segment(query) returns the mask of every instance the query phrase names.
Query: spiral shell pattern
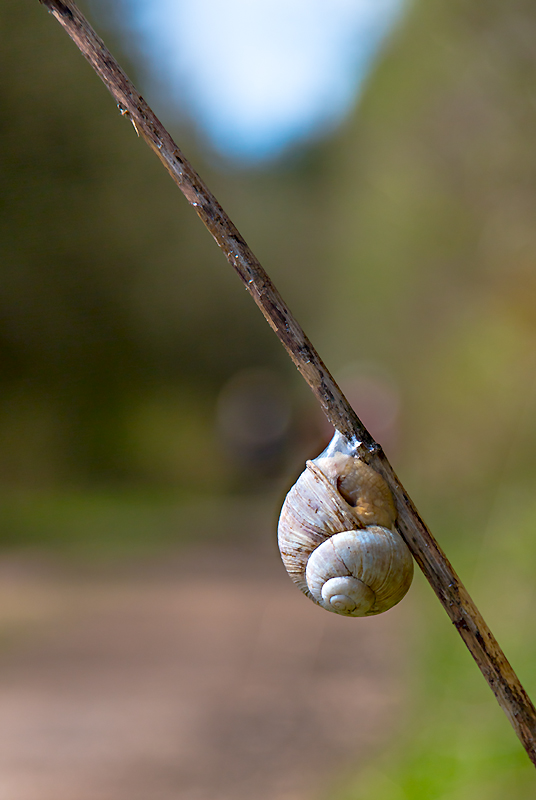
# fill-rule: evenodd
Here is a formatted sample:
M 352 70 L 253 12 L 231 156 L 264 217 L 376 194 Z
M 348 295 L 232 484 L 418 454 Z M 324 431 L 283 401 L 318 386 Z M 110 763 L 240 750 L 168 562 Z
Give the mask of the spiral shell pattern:
M 396 512 L 390 491 L 382 477 L 365 463 L 349 455 L 338 453 L 307 462 L 306 469 L 289 492 L 282 509 L 278 531 L 279 546 L 284 564 L 291 578 L 306 595 L 327 610 L 347 616 L 367 616 L 377 614 L 390 608 L 400 601 L 410 586 L 413 574 L 413 560 L 406 545 L 394 528 Z

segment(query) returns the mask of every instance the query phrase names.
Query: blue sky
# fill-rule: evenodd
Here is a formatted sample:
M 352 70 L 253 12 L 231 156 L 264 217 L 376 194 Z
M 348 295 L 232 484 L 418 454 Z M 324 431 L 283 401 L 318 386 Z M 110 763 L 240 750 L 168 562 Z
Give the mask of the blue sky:
M 151 82 L 176 109 L 177 114 L 189 114 L 214 148 L 225 156 L 249 162 L 260 162 L 274 158 L 299 142 L 322 135 L 335 127 L 351 110 L 384 42 L 401 16 L 405 0 L 122 0 L 139 50 L 142 54 Z

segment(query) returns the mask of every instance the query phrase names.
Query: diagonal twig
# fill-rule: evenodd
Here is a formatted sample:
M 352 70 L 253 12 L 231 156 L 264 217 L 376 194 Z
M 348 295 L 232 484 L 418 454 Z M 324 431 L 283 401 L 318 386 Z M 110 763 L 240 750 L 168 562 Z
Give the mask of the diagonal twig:
M 39 0 L 53 15 L 82 52 L 114 97 L 122 113 L 128 115 L 139 134 L 157 155 L 221 248 L 317 398 L 324 412 L 337 431 L 351 443 L 356 453 L 384 476 L 394 496 L 398 512 L 398 526 L 413 555 L 486 679 L 532 761 L 536 766 L 536 710 L 500 647 L 444 553 L 422 520 L 380 447 L 364 427 L 268 276 L 232 222 L 176 145 L 170 135 L 143 99 L 100 39 L 71 0 Z

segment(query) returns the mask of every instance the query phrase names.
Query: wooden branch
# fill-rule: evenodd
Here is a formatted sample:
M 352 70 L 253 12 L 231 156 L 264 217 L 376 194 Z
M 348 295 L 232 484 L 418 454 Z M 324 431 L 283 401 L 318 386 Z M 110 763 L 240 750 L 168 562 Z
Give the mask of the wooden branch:
M 398 512 L 398 526 L 413 555 L 482 672 L 532 761 L 536 765 L 536 710 L 498 644 L 445 555 L 420 517 L 381 449 L 364 427 L 268 276 L 232 222 L 178 148 L 167 131 L 143 99 L 100 39 L 71 0 L 40 0 L 56 18 L 98 74 L 115 99 L 122 113 L 129 116 L 138 133 L 157 155 L 221 248 L 317 398 L 325 414 L 334 426 L 351 444 L 355 452 L 384 476 L 394 496 Z

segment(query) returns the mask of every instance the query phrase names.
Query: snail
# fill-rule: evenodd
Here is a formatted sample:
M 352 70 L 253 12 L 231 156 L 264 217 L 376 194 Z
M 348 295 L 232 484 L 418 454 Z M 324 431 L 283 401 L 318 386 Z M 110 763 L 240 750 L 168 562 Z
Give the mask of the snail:
M 331 445 L 319 458 L 306 462 L 306 468 L 287 495 L 280 516 L 278 528 L 278 543 L 284 565 L 293 582 L 311 599 L 326 610 L 346 616 L 370 616 L 388 610 L 400 601 L 409 589 L 413 575 L 413 559 L 406 544 L 395 528 L 396 511 L 390 490 L 381 475 L 358 458 L 344 452 L 333 452 Z

